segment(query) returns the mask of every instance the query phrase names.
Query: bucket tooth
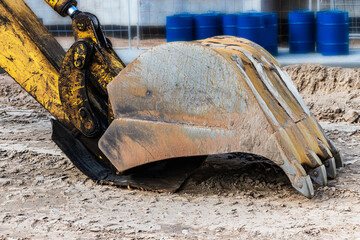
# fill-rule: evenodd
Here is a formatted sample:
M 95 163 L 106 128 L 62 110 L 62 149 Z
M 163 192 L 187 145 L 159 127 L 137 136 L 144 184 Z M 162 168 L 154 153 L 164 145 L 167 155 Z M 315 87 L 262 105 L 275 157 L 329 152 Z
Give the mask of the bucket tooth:
M 299 192 L 303 195 L 308 198 L 312 198 L 314 195 L 314 190 L 313 185 L 309 176 L 307 176 L 302 179 L 292 184 L 293 187 Z
M 317 139 L 317 143 L 321 151 L 321 154 L 318 155 L 321 155 L 322 160 L 326 161 L 328 159 L 333 158 L 333 155 L 331 151 L 321 140 Z
M 341 152 L 336 152 L 334 155 L 335 160 L 336 164 L 336 168 L 339 168 L 344 167 L 343 158 Z
M 343 158 L 341 153 L 340 152 L 335 146 L 331 140 L 328 141 L 334 157 L 336 164 L 336 168 L 344 167 Z
M 328 159 L 323 162 L 326 169 L 327 174 L 328 178 L 333 179 L 336 177 L 336 163 L 334 158 L 329 158 L 331 159 Z
M 315 167 L 320 166 L 322 165 L 322 162 L 315 152 L 309 149 L 306 149 L 306 155 L 309 160 L 313 163 L 316 163 Z
M 313 181 L 317 183 L 322 186 L 326 186 L 327 184 L 327 174 L 326 169 L 324 165 L 322 165 L 314 169 L 311 169 L 311 171 L 309 171 L 309 175 Z
M 314 189 L 310 177 L 306 172 L 304 168 L 295 158 L 296 152 L 294 156 L 291 152 L 295 153 L 294 152 L 294 148 L 292 143 L 291 142 L 287 142 L 287 144 L 282 145 L 282 147 L 286 146 L 285 149 L 283 148 L 284 151 L 281 151 L 281 155 L 283 160 L 283 164 L 278 166 L 280 166 L 281 167 L 288 177 L 292 185 L 297 191 L 303 195 L 308 198 L 312 198 L 314 195 Z M 285 156 L 292 156 L 291 158 L 287 157 Z M 284 136 L 281 137 L 284 138 Z

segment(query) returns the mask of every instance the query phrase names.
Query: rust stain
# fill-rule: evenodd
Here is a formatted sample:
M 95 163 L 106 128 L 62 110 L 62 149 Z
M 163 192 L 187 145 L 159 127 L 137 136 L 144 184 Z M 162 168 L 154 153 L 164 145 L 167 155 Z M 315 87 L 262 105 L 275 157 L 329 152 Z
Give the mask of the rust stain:
M 100 148 L 119 171 L 123 171 L 133 167 L 160 160 L 179 157 L 226 153 L 231 152 L 245 152 L 257 154 L 266 157 L 282 167 L 295 187 L 306 196 L 312 196 L 313 189 L 303 165 L 307 165 L 311 169 L 321 165 L 330 155 L 331 151 L 319 126 L 304 110 L 297 99 L 278 74 L 279 65 L 273 57 L 257 45 L 243 39 L 222 37 L 217 37 L 194 43 L 173 43 L 156 47 L 141 55 L 121 72 L 107 87 L 114 112 L 114 120 L 99 142 Z M 324 145 L 316 140 L 324 141 Z

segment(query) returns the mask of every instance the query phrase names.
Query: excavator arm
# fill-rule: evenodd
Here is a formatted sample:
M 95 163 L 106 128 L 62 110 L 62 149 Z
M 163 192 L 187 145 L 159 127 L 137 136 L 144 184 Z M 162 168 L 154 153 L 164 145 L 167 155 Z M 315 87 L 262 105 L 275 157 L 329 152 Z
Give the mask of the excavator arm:
M 312 181 L 326 186 L 327 179 L 336 177 L 336 167 L 342 167 L 341 154 L 326 136 L 318 123 L 308 110 L 289 77 L 271 55 L 259 46 L 247 40 L 233 37 L 216 37 L 192 43 L 183 42 L 167 44 L 153 48 L 140 56 L 127 67 L 113 50 L 110 40 L 104 35 L 100 22 L 95 15 L 78 10 L 76 0 L 45 0 L 60 16 L 71 17 L 75 42 L 66 53 L 28 6 L 21 0 L 0 0 L 0 65 L 54 117 L 52 138 L 68 157 L 83 173 L 96 182 L 160 191 L 176 191 L 193 170 L 200 166 L 207 155 L 240 152 L 252 153 L 267 157 L 282 168 L 295 188 L 305 196 L 312 197 L 314 193 Z

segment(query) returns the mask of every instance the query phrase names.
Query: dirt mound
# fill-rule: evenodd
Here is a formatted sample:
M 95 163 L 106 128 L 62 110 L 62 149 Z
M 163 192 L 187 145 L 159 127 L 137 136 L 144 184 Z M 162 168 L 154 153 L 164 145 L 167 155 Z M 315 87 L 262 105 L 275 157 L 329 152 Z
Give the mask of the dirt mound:
M 333 122 L 345 121 L 352 123 L 360 123 L 360 69 L 358 68 L 352 69 L 348 68 L 328 67 L 310 64 L 306 64 L 304 65 L 296 65 L 284 67 L 294 82 L 297 88 L 312 112 L 318 119 Z
M 284 67 L 284 68 L 288 73 L 297 86 L 298 90 L 302 93 L 311 95 L 316 94 L 330 94 L 336 92 L 342 92 L 349 93 L 354 91 L 356 92 L 360 92 L 360 69 L 356 68 L 350 68 L 328 67 L 319 65 L 309 64 L 303 65 L 296 65 Z

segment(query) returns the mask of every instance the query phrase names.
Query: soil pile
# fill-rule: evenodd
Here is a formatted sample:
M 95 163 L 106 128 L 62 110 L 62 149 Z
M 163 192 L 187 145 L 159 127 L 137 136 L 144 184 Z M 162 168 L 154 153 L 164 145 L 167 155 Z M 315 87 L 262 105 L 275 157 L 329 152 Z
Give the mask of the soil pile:
M 333 122 L 345 121 L 351 123 L 360 123 L 360 69 L 358 68 L 352 69 L 348 68 L 328 67 L 310 64 L 306 64 L 304 65 L 296 65 L 284 67 L 284 70 L 287 71 L 302 96 L 312 112 L 318 119 Z

